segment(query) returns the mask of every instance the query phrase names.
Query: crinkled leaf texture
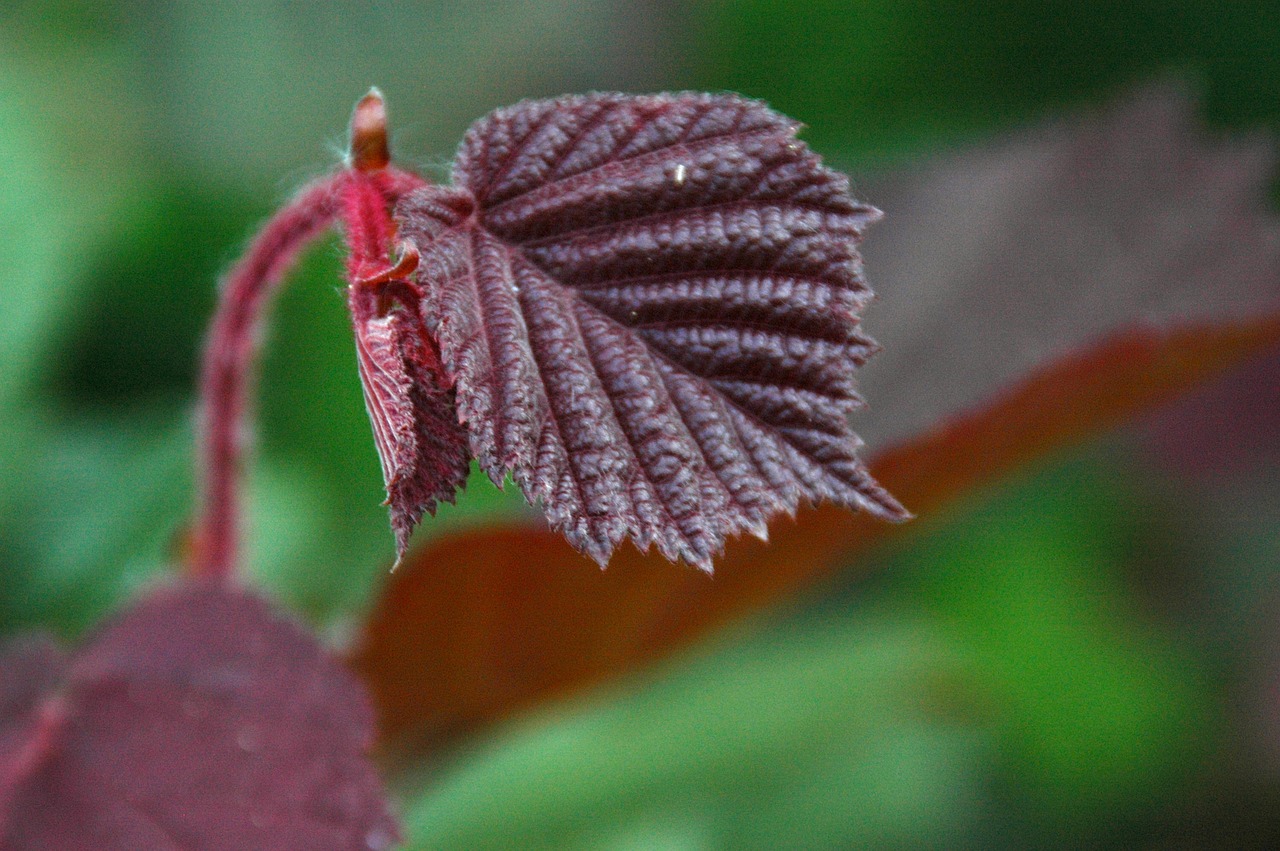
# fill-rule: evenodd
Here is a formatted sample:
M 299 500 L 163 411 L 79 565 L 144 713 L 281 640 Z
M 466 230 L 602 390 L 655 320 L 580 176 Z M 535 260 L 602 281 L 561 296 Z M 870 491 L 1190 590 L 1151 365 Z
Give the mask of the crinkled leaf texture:
M 370 707 L 358 683 L 304 631 L 273 613 L 262 600 L 203 581 L 167 587 L 147 597 L 101 631 L 87 646 L 68 658 L 47 638 L 26 638 L 0 648 L 0 846 L 8 851 L 179 849 L 372 849 L 388 847 L 399 837 L 380 782 L 365 754 L 374 733 Z
M 540 501 L 552 526 L 603 565 L 624 537 L 707 569 L 727 537 L 745 530 L 763 538 L 772 515 L 825 499 L 898 520 L 907 512 L 867 474 L 846 418 L 859 403 L 852 374 L 877 348 L 858 328 L 858 313 L 870 297 L 856 246 L 879 212 L 850 198 L 847 178 L 826 168 L 795 136 L 799 125 L 756 102 L 729 95 L 686 94 L 644 96 L 601 94 L 522 103 L 482 118 L 466 135 L 454 165 L 453 187 L 426 187 L 408 196 L 395 209 L 401 236 L 422 254 L 416 280 L 423 291 L 423 319 L 456 386 L 458 414 L 469 431 L 471 450 L 496 483 L 510 473 L 531 502 Z
M 349 305 L 355 330 L 358 365 L 366 407 L 370 417 L 385 484 L 398 559 L 405 553 L 411 532 L 425 511 L 433 514 L 439 501 L 452 502 L 456 491 L 463 486 L 471 465 L 467 436 L 458 421 L 453 389 L 443 370 L 437 350 L 422 325 L 417 294 L 402 282 L 392 282 L 379 289 L 356 285 L 349 288 Z
M 870 465 L 877 478 L 922 515 L 933 516 L 1027 463 L 1133 418 L 1280 341 L 1280 223 L 1266 203 L 1265 187 L 1276 163 L 1270 139 L 1215 138 L 1195 125 L 1193 101 L 1181 90 L 1162 85 L 1136 90 L 1106 110 L 1022 132 L 885 179 L 869 196 L 895 211 L 871 243 L 885 301 L 877 315 L 887 351 L 865 373 L 896 400 L 862 418 L 880 446 Z M 714 629 L 787 599 L 890 535 L 912 534 L 913 528 L 877 523 L 825 506 L 775 526 L 770 544 L 738 540 L 717 562 L 714 582 L 695 572 L 662 570 L 652 557 L 622 550 L 605 572 L 583 571 L 582 559 L 543 530 L 492 528 L 434 540 L 390 578 L 354 658 L 379 706 L 382 733 L 404 754 L 437 751 L 516 713 L 679 652 Z M 1217 413 L 1213 439 L 1237 440 Z M 1202 453 L 1207 446 L 1192 441 L 1184 451 Z

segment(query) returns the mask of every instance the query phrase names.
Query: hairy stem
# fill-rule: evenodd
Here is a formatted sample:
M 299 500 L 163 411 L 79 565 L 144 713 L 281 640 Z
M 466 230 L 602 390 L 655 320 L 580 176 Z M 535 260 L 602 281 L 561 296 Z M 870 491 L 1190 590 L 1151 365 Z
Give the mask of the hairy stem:
M 389 166 L 385 104 L 376 88 L 358 102 L 352 117 L 348 167 L 307 187 L 267 222 L 225 281 L 205 349 L 200 388 L 200 467 L 202 490 L 201 514 L 194 535 L 190 572 L 223 580 L 235 574 L 239 563 L 241 474 L 249 432 L 248 405 L 262 317 L 273 293 L 303 250 L 340 218 L 350 250 L 347 275 L 353 284 L 371 271 L 384 271 L 396 230 L 390 213 L 398 199 L 427 183 L 421 177 Z
M 226 579 L 238 570 L 240 527 L 240 491 L 243 456 L 249 433 L 247 410 L 262 317 L 273 293 L 302 251 L 331 225 L 337 213 L 343 174 L 337 174 L 307 187 L 264 226 L 243 258 L 225 279 L 204 352 L 200 387 L 199 438 L 201 442 L 199 457 L 202 493 L 201 514 L 196 529 L 191 570 L 197 575 Z

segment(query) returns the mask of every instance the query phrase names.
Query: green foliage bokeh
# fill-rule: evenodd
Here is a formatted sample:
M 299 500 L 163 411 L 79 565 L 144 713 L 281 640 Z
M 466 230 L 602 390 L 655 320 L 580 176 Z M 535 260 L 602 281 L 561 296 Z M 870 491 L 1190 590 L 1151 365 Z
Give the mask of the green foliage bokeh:
M 1240 128 L 1280 126 L 1280 6 L 1264 2 L 1000 3 L 725 0 L 698 4 L 555 2 L 337 4 L 87 2 L 8 3 L 0 14 L 0 458 L 0 632 L 39 626 L 76 636 L 162 570 L 191 505 L 191 396 L 199 345 L 219 275 L 272 206 L 334 161 L 350 104 L 372 83 L 389 96 L 397 154 L 439 176 L 467 122 L 502 103 L 569 90 L 691 88 L 744 91 L 804 120 L 813 147 L 855 174 L 1030 122 L 1060 107 L 1099 103 L 1128 83 L 1177 72 L 1199 85 L 1210 122 Z M 1116 846 L 1195 836 L 1275 838 L 1280 767 L 1252 757 L 1269 727 L 1242 708 L 1275 674 L 1257 648 L 1280 550 L 1274 481 L 1253 486 L 1247 511 L 1229 488 L 1207 496 L 1138 462 L 1113 439 L 944 518 L 924 518 L 917 541 L 856 570 L 806 604 L 634 682 L 520 722 L 442 767 L 397 778 L 415 847 L 535 846 L 600 848 Z M 393 553 L 339 285 L 337 247 L 327 242 L 310 254 L 277 305 L 266 348 L 251 495 L 252 570 L 267 587 L 327 633 L 340 638 L 373 596 Z M 422 533 L 523 513 L 519 499 L 479 478 Z

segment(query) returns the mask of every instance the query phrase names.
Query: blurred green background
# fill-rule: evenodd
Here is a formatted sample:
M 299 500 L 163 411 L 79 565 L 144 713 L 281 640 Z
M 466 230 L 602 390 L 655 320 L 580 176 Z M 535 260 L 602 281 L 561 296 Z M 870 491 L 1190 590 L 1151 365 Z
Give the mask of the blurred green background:
M 465 126 L 491 108 L 523 98 L 594 89 L 740 90 L 806 121 L 809 144 L 854 175 L 899 165 L 1075 105 L 1100 103 L 1133 82 L 1176 71 L 1199 85 L 1208 122 L 1233 129 L 1280 128 L 1280 4 L 1253 2 L 779 2 L 642 3 L 530 0 L 465 3 L 101 2 L 7 0 L 0 9 L 0 631 L 43 625 L 74 636 L 161 569 L 192 500 L 191 415 L 196 356 L 218 277 L 273 206 L 337 160 L 350 104 L 374 83 L 388 96 L 397 158 L 440 177 Z M 1280 496 L 1270 433 L 1226 471 L 1183 470 L 1174 419 L 1108 437 L 919 526 L 917 536 L 804 603 L 629 685 L 515 725 L 453 761 L 397 780 L 412 837 L 422 847 L 744 848 L 751 847 L 1280 847 Z M 278 305 L 267 345 L 252 486 L 252 567 L 262 582 L 337 640 L 347 633 L 390 563 L 392 544 L 339 288 L 337 246 L 329 242 L 311 254 Z M 518 500 L 479 479 L 419 535 L 526 511 Z

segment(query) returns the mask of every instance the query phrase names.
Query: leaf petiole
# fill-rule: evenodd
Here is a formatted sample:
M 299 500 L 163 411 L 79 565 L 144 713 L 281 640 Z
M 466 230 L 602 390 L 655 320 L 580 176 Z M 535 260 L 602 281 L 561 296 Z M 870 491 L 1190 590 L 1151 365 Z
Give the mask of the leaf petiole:
M 401 196 L 425 184 L 422 177 L 390 167 L 386 136 L 386 115 L 381 96 L 375 88 L 358 103 L 353 114 L 347 167 L 306 187 L 262 227 L 245 254 L 224 280 L 204 350 L 200 383 L 198 468 L 201 485 L 200 514 L 194 532 L 187 570 L 194 575 L 225 579 L 235 574 L 240 560 L 240 496 L 243 460 L 249 437 L 249 402 L 262 320 L 273 295 L 302 252 L 341 218 L 349 248 L 348 275 L 353 283 L 368 283 L 406 277 L 417 267 L 417 250 L 405 250 L 394 266 L 387 261 L 395 230 L 389 211 Z

